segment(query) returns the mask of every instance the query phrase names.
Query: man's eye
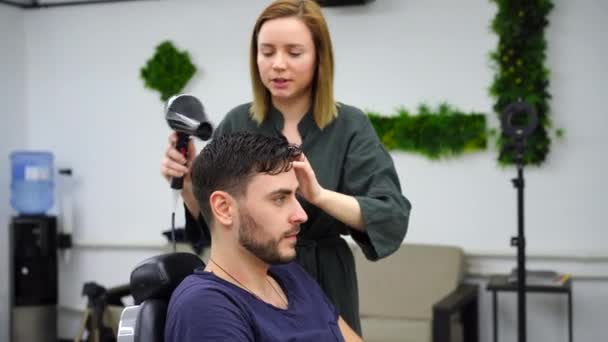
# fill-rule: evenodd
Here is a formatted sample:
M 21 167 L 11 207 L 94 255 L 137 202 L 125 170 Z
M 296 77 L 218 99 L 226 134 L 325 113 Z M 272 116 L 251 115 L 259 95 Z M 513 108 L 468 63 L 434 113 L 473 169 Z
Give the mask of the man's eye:
M 286 196 L 282 196 L 275 198 L 275 203 L 280 205 L 284 203 L 286 198 L 284 197 Z

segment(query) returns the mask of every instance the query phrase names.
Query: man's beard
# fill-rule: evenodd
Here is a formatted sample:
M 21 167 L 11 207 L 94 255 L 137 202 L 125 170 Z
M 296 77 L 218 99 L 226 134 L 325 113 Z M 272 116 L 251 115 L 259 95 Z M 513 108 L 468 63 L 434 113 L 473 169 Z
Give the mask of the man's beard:
M 251 216 L 246 209 L 239 209 L 240 226 L 239 229 L 239 243 L 246 249 L 261 260 L 270 265 L 289 263 L 295 259 L 295 254 L 287 256 L 281 255 L 279 251 L 279 244 L 281 240 L 271 238 L 265 241 L 255 238 L 264 234 L 264 231 Z

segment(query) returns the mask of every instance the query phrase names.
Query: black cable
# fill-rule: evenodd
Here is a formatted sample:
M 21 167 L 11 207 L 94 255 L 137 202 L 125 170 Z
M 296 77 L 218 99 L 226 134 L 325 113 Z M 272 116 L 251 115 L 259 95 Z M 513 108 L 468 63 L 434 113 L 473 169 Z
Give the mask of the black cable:
M 171 215 L 171 238 L 173 242 L 173 251 L 175 254 L 176 250 L 176 242 L 175 223 L 175 211 L 173 211 Z

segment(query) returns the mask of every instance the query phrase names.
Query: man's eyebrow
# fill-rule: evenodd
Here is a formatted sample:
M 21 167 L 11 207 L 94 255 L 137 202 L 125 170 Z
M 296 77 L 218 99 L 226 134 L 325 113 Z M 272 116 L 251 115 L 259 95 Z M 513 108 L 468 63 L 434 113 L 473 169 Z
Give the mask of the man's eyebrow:
M 289 195 L 293 193 L 293 190 L 286 188 L 281 188 L 271 192 L 266 196 L 271 197 L 272 197 L 276 195 Z

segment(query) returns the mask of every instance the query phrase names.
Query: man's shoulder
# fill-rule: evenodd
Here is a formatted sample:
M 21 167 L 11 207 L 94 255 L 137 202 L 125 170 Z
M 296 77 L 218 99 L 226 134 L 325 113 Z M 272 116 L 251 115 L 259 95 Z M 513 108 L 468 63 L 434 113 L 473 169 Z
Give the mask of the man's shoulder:
M 252 318 L 248 311 L 228 285 L 215 279 L 213 275 L 201 272 L 196 272 L 183 280 L 173 293 L 170 300 L 165 327 L 165 341 L 187 341 L 210 340 L 211 336 L 225 340 L 250 340 L 250 322 Z
M 194 292 L 205 291 L 209 290 L 213 285 L 211 281 L 206 277 L 201 276 L 200 272 L 198 269 L 195 273 L 187 276 L 174 290 L 172 295 L 172 299 L 186 295 L 190 295 Z
M 175 290 L 172 295 L 169 303 L 168 314 L 168 319 L 182 319 L 198 321 L 202 319 L 211 322 L 211 316 L 235 319 L 244 321 L 248 321 L 251 317 L 246 301 L 234 287 L 210 273 L 204 272 L 198 272 L 185 278 Z
M 207 305 L 215 301 L 222 301 L 230 297 L 229 288 L 224 284 L 214 279 L 212 275 L 197 270 L 197 272 L 186 277 L 178 286 L 174 291 L 171 297 L 171 305 L 177 305 L 184 304 L 191 305 L 194 303 L 202 301 Z

